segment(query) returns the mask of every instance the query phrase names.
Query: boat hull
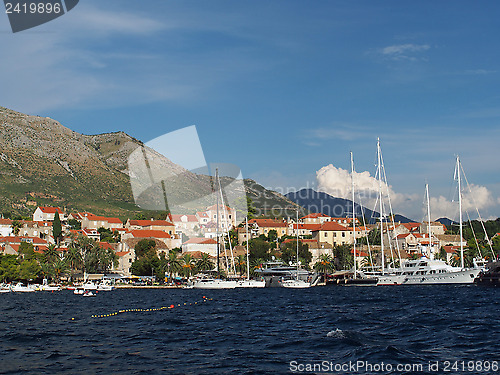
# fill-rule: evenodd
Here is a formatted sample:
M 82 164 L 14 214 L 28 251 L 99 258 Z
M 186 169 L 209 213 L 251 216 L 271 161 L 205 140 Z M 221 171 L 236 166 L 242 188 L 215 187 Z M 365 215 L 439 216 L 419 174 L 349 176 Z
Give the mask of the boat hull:
M 237 282 L 235 281 L 222 280 L 216 279 L 212 279 L 214 280 L 200 280 L 194 283 L 193 285 L 193 289 L 233 289 L 237 287 Z
M 241 280 L 237 282 L 237 288 L 263 288 L 266 286 L 266 282 L 265 281 L 253 280 Z
M 310 288 L 311 286 L 311 284 L 302 280 L 298 279 L 299 280 L 285 280 L 281 282 L 281 286 L 285 288 L 297 289 L 301 289 Z
M 481 270 L 479 269 L 475 269 L 463 270 L 455 272 L 447 272 L 434 274 L 418 275 L 404 275 L 405 277 L 401 285 L 424 285 L 447 284 L 472 284 L 474 280 L 479 274 Z

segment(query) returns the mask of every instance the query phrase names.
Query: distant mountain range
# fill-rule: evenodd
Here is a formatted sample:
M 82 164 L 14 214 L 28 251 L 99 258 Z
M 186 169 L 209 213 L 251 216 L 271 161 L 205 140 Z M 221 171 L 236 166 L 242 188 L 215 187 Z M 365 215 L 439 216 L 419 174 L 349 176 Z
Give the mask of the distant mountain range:
M 352 201 L 341 198 L 337 198 L 323 192 L 318 192 L 312 189 L 303 189 L 299 191 L 288 193 L 285 196 L 292 201 L 300 205 L 310 212 L 313 213 L 321 213 L 333 217 L 344 217 L 352 215 Z M 363 212 L 368 224 L 374 224 L 379 216 L 380 216 L 378 212 L 363 207 Z M 399 214 L 395 214 L 394 217 L 395 222 L 405 223 L 415 221 Z M 356 204 L 356 216 L 361 218 L 362 210 L 360 205 Z
M 1 107 L 0 109 L 0 212 L 30 216 L 37 205 L 59 206 L 70 211 L 89 211 L 100 215 L 115 216 L 124 219 L 142 211 L 135 203 L 130 182 L 128 167 L 128 159 L 132 152 L 144 146 L 142 142 L 122 132 L 88 135 L 80 134 L 65 127 L 53 119 L 27 115 Z M 164 158 L 161 167 L 180 175 L 178 183 L 183 188 L 171 193 L 182 197 L 183 201 L 187 201 L 203 192 L 211 189 L 210 177 L 193 173 Z M 252 200 L 259 213 L 268 213 L 273 208 L 298 207 L 281 194 L 266 189 L 253 180 L 244 180 L 245 191 Z M 228 178 L 221 177 L 221 185 L 229 184 Z M 191 212 L 207 206 L 201 207 L 190 207 Z
M 436 220 L 436 222 L 438 222 L 444 225 L 449 228 L 452 225 L 458 225 L 459 223 L 450 219 L 446 218 L 441 218 Z

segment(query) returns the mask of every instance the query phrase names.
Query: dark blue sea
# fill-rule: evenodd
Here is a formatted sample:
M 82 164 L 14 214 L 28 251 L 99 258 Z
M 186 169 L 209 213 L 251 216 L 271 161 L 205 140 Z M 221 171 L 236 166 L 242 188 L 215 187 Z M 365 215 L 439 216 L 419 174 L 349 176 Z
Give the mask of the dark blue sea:
M 350 287 L 327 286 L 301 290 L 281 289 L 201 291 L 197 290 L 167 289 L 118 290 L 98 293 L 96 297 L 85 298 L 68 291 L 0 294 L 0 374 L 288 374 L 292 373 L 329 374 L 500 374 L 500 288 L 486 288 L 471 286 Z

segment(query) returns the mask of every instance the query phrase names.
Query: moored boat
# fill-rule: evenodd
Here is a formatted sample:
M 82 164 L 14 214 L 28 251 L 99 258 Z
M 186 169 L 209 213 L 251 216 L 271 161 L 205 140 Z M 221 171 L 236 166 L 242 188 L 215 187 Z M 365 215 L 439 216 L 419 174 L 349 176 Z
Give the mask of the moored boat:
M 500 261 L 496 261 L 486 265 L 486 269 L 479 274 L 474 281 L 475 284 L 483 286 L 500 286 Z
M 14 292 L 35 292 L 35 289 L 31 286 L 25 286 L 23 283 L 19 282 L 10 289 Z
M 289 279 L 281 281 L 281 286 L 285 288 L 300 289 L 310 288 L 311 284 L 308 282 L 304 281 L 300 279 Z
M 202 279 L 196 280 L 192 285 L 194 289 L 233 289 L 237 287 L 237 281 L 219 279 L 209 278 L 204 278 Z

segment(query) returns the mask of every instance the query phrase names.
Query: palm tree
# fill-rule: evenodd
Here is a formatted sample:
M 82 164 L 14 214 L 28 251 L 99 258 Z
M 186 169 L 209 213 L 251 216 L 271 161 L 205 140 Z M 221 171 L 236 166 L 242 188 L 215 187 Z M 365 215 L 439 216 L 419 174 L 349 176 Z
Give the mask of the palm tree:
M 187 253 L 183 255 L 181 259 L 182 263 L 182 268 L 181 272 L 185 277 L 189 278 L 195 271 L 195 261 L 192 256 L 192 255 Z
M 238 273 L 239 271 L 240 276 L 242 276 L 246 271 L 246 256 L 244 255 L 239 255 L 235 264 L 235 266 Z
M 56 245 L 54 244 L 50 244 L 43 254 L 44 260 L 45 262 L 50 263 L 50 264 L 55 262 L 60 258 L 58 253 L 56 249 Z
M 83 264 L 83 260 L 82 256 L 80 252 L 76 247 L 70 246 L 67 251 L 64 258 L 71 270 L 76 271 L 76 270 L 81 268 Z
M 196 269 L 199 271 L 209 271 L 214 269 L 214 265 L 210 258 L 210 255 L 206 253 L 202 253 L 202 255 L 200 259 L 196 262 Z
M 265 262 L 264 259 L 260 258 L 258 258 L 250 261 L 250 274 L 251 276 L 255 276 L 255 270 L 260 269 L 262 268 L 262 264 Z
M 68 270 L 68 266 L 65 260 L 59 258 L 53 265 L 53 269 L 56 282 L 59 282 L 60 280 L 60 276 Z
M 172 282 L 174 273 L 178 273 L 181 269 L 181 263 L 178 257 L 177 256 L 177 252 L 173 250 L 170 250 L 167 258 L 168 266 L 167 266 L 169 274 L 169 278 L 170 282 Z
M 314 268 L 317 272 L 323 273 L 324 279 L 325 283 L 326 281 L 326 274 L 334 269 L 334 261 L 331 255 L 329 254 L 321 254 L 318 261 L 315 263 Z

